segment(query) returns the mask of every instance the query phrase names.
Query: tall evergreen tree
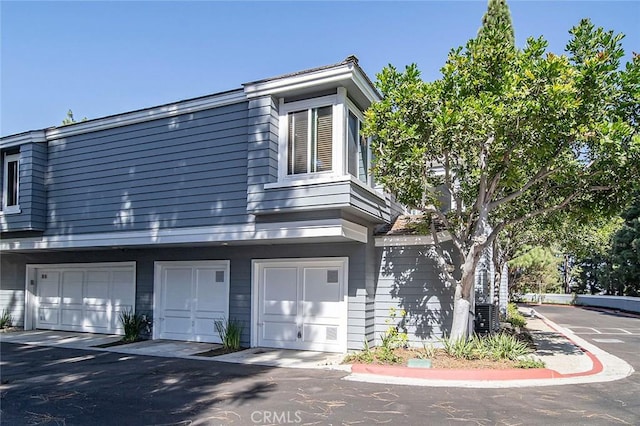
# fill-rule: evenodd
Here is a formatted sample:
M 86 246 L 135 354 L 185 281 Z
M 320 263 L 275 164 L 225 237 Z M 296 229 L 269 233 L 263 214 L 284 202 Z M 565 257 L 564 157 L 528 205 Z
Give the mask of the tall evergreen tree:
M 515 45 L 515 37 L 509 8 L 505 0 L 488 0 L 488 8 L 482 20 L 482 25 L 479 30 L 478 35 L 479 37 L 483 35 L 488 27 L 492 27 L 496 28 L 500 27 L 504 27 L 504 33 L 507 40 L 510 44 Z
M 619 295 L 636 296 L 640 295 L 640 193 L 635 198 L 633 204 L 621 215 L 624 220 L 622 228 L 614 235 L 613 240 L 611 254 L 613 288 L 609 289 L 614 293 Z

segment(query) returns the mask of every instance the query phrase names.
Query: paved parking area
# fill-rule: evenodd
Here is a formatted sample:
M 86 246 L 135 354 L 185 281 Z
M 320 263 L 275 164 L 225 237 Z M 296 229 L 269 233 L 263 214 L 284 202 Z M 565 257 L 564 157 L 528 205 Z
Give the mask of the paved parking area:
M 575 334 L 582 335 L 633 335 L 640 336 L 640 328 L 618 328 L 590 327 L 567 324 L 559 324 L 564 328 Z

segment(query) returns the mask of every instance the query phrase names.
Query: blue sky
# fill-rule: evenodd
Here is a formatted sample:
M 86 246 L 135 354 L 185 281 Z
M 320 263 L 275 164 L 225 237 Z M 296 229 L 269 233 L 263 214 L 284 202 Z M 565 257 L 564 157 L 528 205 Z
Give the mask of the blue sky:
M 436 79 L 450 49 L 461 45 L 477 33 L 487 1 L 340 2 L 221 2 L 205 1 L 183 2 L 22 2 L 0 1 L 1 46 L 0 57 L 0 132 L 3 136 L 60 124 L 70 108 L 77 117 L 95 118 L 237 88 L 246 82 L 338 62 L 351 54 L 358 55 L 361 65 L 372 79 L 389 62 L 399 68 L 416 61 L 426 80 Z M 640 2 L 510 1 L 517 45 L 522 45 L 528 36 L 544 36 L 550 43 L 550 51 L 561 53 L 568 39 L 568 30 L 583 17 L 590 17 L 596 25 L 627 34 L 623 43 L 629 59 L 632 50 L 640 51 Z

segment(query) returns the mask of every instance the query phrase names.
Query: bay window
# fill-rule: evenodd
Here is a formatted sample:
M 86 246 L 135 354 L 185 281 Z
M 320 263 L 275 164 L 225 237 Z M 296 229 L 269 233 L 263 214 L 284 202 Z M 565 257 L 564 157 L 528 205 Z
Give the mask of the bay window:
M 370 167 L 371 155 L 368 138 L 361 135 L 363 115 L 359 108 L 349 99 L 344 88 L 338 88 L 335 95 L 328 95 L 286 103 L 284 99 L 280 98 L 279 148 L 278 179 L 280 185 L 302 184 L 313 181 L 343 180 L 354 179 L 371 187 Z

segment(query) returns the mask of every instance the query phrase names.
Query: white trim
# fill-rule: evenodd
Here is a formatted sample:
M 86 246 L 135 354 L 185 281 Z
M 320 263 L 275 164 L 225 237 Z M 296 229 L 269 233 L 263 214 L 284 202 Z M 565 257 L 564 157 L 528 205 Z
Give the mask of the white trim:
M 260 224 L 185 228 L 143 231 L 115 232 L 36 237 L 26 238 L 3 239 L 0 243 L 0 251 L 21 251 L 76 248 L 141 246 L 151 246 L 183 244 L 221 244 L 233 242 L 240 243 L 255 243 L 257 239 L 264 239 L 259 243 L 269 243 L 288 242 L 292 240 L 314 239 L 351 240 L 366 242 L 366 228 L 342 219 L 331 219 L 330 222 L 324 221 L 281 222 L 277 231 L 266 228 Z
M 336 115 L 336 108 L 338 100 L 336 95 L 325 96 L 288 103 L 284 103 L 283 98 L 280 98 L 279 111 L 278 154 L 278 182 L 305 180 L 325 179 L 328 177 L 339 175 L 336 166 L 335 141 Z M 332 161 L 332 166 L 330 171 L 318 172 L 310 172 L 302 174 L 288 174 L 289 114 L 292 112 L 307 110 L 309 114 L 312 109 L 325 107 L 332 106 L 332 125 L 333 131 L 332 140 L 333 144 Z M 308 122 L 309 127 L 308 131 L 311 132 L 311 118 L 310 116 Z M 308 149 L 308 156 L 312 155 L 311 149 Z M 312 140 L 311 134 L 309 134 L 308 143 Z
M 31 131 L 3 138 L 0 138 L 0 148 L 4 149 L 25 144 L 30 143 L 37 143 L 46 142 L 45 130 L 39 130 L 37 131 Z
M 291 91 L 311 88 L 330 83 L 336 85 L 343 81 L 353 80 L 354 72 L 354 65 L 350 63 L 349 63 L 330 68 L 286 77 L 252 83 L 245 84 L 244 88 L 247 98 L 253 98 L 271 94 L 275 95 Z
M 287 258 L 265 259 L 252 259 L 251 264 L 251 325 L 250 346 L 255 348 L 258 344 L 259 314 L 259 305 L 261 297 L 259 289 L 260 285 L 260 272 L 266 266 L 277 266 L 285 264 L 292 264 L 298 267 L 301 265 L 311 265 L 337 267 L 342 269 L 343 289 L 343 316 L 344 320 L 341 346 L 341 351 L 346 352 L 347 348 L 348 332 L 348 315 L 349 261 L 349 257 L 325 257 L 323 258 Z
M 149 121 L 185 114 L 246 101 L 247 99 L 241 88 L 235 91 L 216 94 L 195 99 L 180 101 L 168 104 L 102 118 L 72 124 L 66 126 L 54 127 L 40 131 L 36 131 L 0 139 L 0 147 L 4 148 L 29 142 L 41 142 L 63 138 L 81 134 L 114 128 Z
M 220 267 L 224 267 L 225 273 L 225 283 L 227 296 L 226 313 L 226 317 L 229 318 L 230 284 L 230 260 L 202 260 L 198 261 L 154 261 L 154 274 L 153 297 L 153 317 L 152 340 L 160 339 L 160 331 L 161 311 L 161 296 L 163 268 L 170 266 L 179 266 L 196 267 L 201 266 Z
M 375 247 L 390 247 L 413 246 L 424 246 L 433 245 L 434 241 L 432 235 L 406 235 L 402 236 L 379 236 L 375 237 Z M 441 242 L 451 240 L 450 234 L 446 231 L 442 231 L 438 233 L 438 237 Z
M 256 224 L 256 239 L 265 240 L 274 240 L 279 238 L 296 239 L 312 238 L 331 237 L 342 237 L 364 243 L 368 242 L 368 229 L 364 226 L 342 219 L 326 219 L 322 220 L 287 222 L 281 222 Z
M 120 267 L 124 268 L 129 267 L 133 267 L 134 279 L 134 304 L 133 308 L 135 311 L 135 304 L 137 300 L 137 263 L 134 261 L 122 261 L 124 262 L 68 263 L 36 264 L 26 264 L 25 283 L 25 298 L 24 321 L 23 326 L 24 330 L 34 330 L 36 322 L 35 317 L 38 308 L 37 299 L 37 291 L 36 286 L 37 278 L 36 274 L 39 269 L 82 269 L 93 268 Z
M 5 154 L 2 159 L 2 191 L 1 210 L 3 214 L 15 214 L 21 212 L 20 205 L 20 153 L 13 154 Z M 8 162 L 16 162 L 17 169 L 16 172 L 15 190 L 16 194 L 16 204 L 10 206 L 7 205 L 8 195 Z

